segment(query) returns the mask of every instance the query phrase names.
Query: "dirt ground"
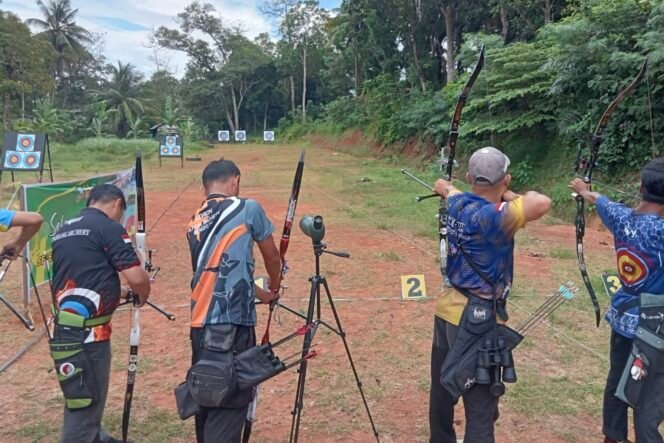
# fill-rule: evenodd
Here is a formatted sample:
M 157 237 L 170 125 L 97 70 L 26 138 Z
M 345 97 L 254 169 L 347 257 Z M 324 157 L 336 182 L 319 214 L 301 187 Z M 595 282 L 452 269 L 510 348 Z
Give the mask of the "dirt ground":
M 326 255 L 322 257 L 322 272 L 327 276 L 376 425 L 383 442 L 428 441 L 429 360 L 434 303 L 440 284 L 434 241 L 411 234 L 406 226 L 397 230 L 380 230 L 356 220 L 344 210 L 348 204 L 342 192 L 310 171 L 333 173 L 336 162 L 351 166 L 357 163 L 351 156 L 310 147 L 296 220 L 304 214 L 324 214 L 330 250 L 348 250 L 352 257 L 346 260 Z M 242 171 L 242 195 L 259 200 L 280 236 L 293 174 L 299 151 L 296 147 L 222 146 L 204 155 L 203 162 L 187 163 L 182 170 L 177 162 L 165 162 L 162 169 L 150 164 L 145 171 L 149 246 L 155 249 L 154 263 L 161 267 L 151 299 L 178 316 L 173 324 L 149 309 L 143 309 L 141 342 L 130 437 L 135 441 L 193 442 L 193 421 L 181 422 L 176 416 L 173 390 L 183 379 L 190 362 L 188 315 L 189 254 L 184 237 L 187 221 L 203 199 L 199 177 L 206 160 L 224 155 L 237 161 Z M 586 411 L 565 411 L 565 399 L 550 398 L 554 408 L 541 410 L 529 406 L 532 392 L 509 389 L 497 427 L 497 442 L 576 442 L 597 440 L 601 433 L 598 415 L 599 390 L 585 391 L 590 381 L 574 373 L 574 366 L 583 365 L 591 375 L 602 376 L 606 363 L 584 354 L 583 347 L 566 353 L 574 344 L 548 338 L 554 334 L 543 327 L 533 335 L 540 346 L 525 346 L 516 357 L 524 362 L 525 379 L 553 377 L 574 384 L 593 406 Z M 302 442 L 374 442 L 369 423 L 340 338 L 321 327 L 315 341 L 319 356 L 310 362 L 300 434 Z M 0 376 L 1 417 L 0 442 L 56 441 L 61 418 L 62 399 L 48 357 L 46 340 L 41 340 Z M 540 252 L 543 244 L 553 244 L 574 250 L 574 226 L 535 224 L 528 228 L 530 241 L 518 252 L 516 275 L 542 297 L 562 280 L 554 259 Z M 280 442 L 288 440 L 297 375 L 294 369 L 263 384 L 253 436 L 256 442 Z M 302 312 L 306 307 L 314 261 L 311 242 L 295 227 L 288 255 L 289 270 L 283 303 Z M 129 317 L 124 310 L 114 316 L 113 344 L 114 358 L 105 426 L 118 436 L 125 385 Z M 0 363 L 34 338 L 0 307 Z M 400 275 L 425 274 L 429 298 L 419 301 L 400 301 Z M 609 234 L 589 229 L 587 234 L 588 254 L 611 254 Z M 278 313 L 282 322 L 271 329 L 272 338 L 285 336 L 302 323 L 283 309 Z M 262 336 L 267 310 L 259 306 L 258 336 Z M 17 291 L 16 273 L 9 276 L 3 291 Z M 325 300 L 322 318 L 332 325 L 335 321 Z M 283 357 L 294 353 L 301 344 L 293 342 L 280 353 Z M 31 309 L 39 332 L 44 328 L 35 306 Z M 463 411 L 458 409 L 459 438 L 463 433 Z M 602 341 L 609 335 L 605 329 L 592 339 Z M 399 259 L 390 259 L 389 251 L 398 251 Z M 264 274 L 259 263 L 256 275 Z M 525 318 L 517 309 L 515 317 Z

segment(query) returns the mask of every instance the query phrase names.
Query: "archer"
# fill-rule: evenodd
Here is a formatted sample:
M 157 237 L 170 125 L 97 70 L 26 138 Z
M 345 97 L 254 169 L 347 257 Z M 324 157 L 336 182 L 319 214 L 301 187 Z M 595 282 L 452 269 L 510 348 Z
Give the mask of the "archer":
M 454 427 L 454 407 L 459 397 L 463 397 L 466 420 L 464 443 L 494 443 L 494 422 L 498 419 L 498 399 L 504 392 L 503 382 L 516 382 L 511 351 L 522 338 L 513 330 L 498 325 L 507 322 L 506 300 L 512 286 L 514 258 L 514 238 L 517 231 L 525 226 L 527 222 L 539 219 L 549 211 L 552 201 L 543 194 L 532 191 L 519 195 L 509 190 L 512 176 L 508 173 L 509 158 L 496 148 L 489 147 L 476 150 L 470 158 L 466 179 L 472 187 L 470 192 L 462 193 L 450 181 L 441 179 L 436 182 L 434 191 L 445 199 L 449 210 L 447 221 L 448 241 L 445 274 L 451 286 L 445 288 L 437 303 L 431 359 L 431 384 L 429 418 L 432 443 L 457 443 Z M 496 356 L 501 364 L 497 367 L 481 366 L 482 356 L 486 356 L 489 364 Z
M 262 207 L 255 200 L 238 198 L 240 190 L 240 171 L 234 162 L 224 159 L 209 163 L 203 172 L 202 178 L 206 199 L 191 219 L 187 233 L 194 275 L 191 283 L 192 291 L 191 339 L 192 351 L 192 367 L 187 376 L 200 376 L 203 384 L 207 384 L 204 374 L 195 375 L 197 367 L 207 360 L 234 365 L 234 355 L 255 346 L 256 342 L 255 328 L 256 316 L 254 298 L 258 297 L 265 304 L 275 299 L 280 287 L 281 258 L 273 237 L 274 226 L 267 217 Z M 194 402 L 202 406 L 195 417 L 197 442 L 240 442 L 248 407 L 253 398 L 253 389 L 235 389 L 229 392 L 216 393 L 201 387 L 200 392 L 192 393 Z M 262 255 L 269 278 L 270 293 L 259 288 L 254 284 L 254 267 L 253 248 L 255 242 Z
M 122 298 L 129 296 L 129 290 L 122 290 L 119 274 L 127 281 L 131 292 L 139 297 L 141 306 L 147 301 L 151 288 L 149 275 L 143 267 L 127 232 L 120 222 L 127 207 L 125 196 L 117 186 L 105 184 L 92 188 L 86 206 L 77 217 L 66 221 L 56 232 L 53 238 L 53 287 L 55 322 L 53 338 L 50 342 L 50 348 L 56 371 L 66 402 L 61 442 L 91 443 L 96 441 L 121 442 L 110 437 L 100 428 L 108 391 L 111 363 L 111 319 Z
M 631 208 L 612 201 L 607 197 L 590 190 L 590 185 L 578 177 L 570 183 L 570 187 L 588 203 L 596 205 L 598 214 L 602 222 L 613 235 L 617 254 L 617 269 L 622 285 L 612 299 L 610 308 L 605 317 L 612 329 L 610 343 L 610 367 L 604 391 L 603 416 L 604 443 L 614 443 L 626 441 L 628 432 L 627 425 L 628 404 L 634 406 L 634 423 L 637 443 L 664 442 L 657 428 L 664 420 L 664 410 L 661 406 L 664 398 L 664 348 L 652 345 L 651 339 L 664 341 L 664 280 L 664 266 L 662 262 L 664 255 L 664 158 L 658 158 L 649 162 L 641 171 L 641 199 L 635 207 Z

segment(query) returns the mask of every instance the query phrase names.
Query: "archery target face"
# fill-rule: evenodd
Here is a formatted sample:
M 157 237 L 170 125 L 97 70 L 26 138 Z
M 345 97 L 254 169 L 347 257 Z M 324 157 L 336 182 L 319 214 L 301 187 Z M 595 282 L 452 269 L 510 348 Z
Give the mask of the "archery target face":
M 35 134 L 17 134 L 16 151 L 23 152 L 30 152 L 35 150 Z
M 218 131 L 218 140 L 224 142 L 228 142 L 230 139 L 230 132 L 228 131 Z
M 168 135 L 163 137 L 162 142 L 160 146 L 160 157 L 182 157 L 182 152 L 181 139 L 179 135 Z
M 31 152 L 29 153 L 25 153 L 23 157 L 23 162 L 24 168 L 29 169 L 33 169 L 38 168 L 40 161 L 41 153 L 39 152 Z
M 15 170 L 15 171 L 28 170 L 34 171 L 42 169 L 43 155 L 46 143 L 46 134 L 28 134 L 12 132 L 8 132 L 4 134 L 2 156 L 2 169 Z
M 12 168 L 16 168 L 20 167 L 21 162 L 22 163 L 20 154 L 17 152 L 9 152 L 6 157 L 5 163 L 5 167 Z
M 4 168 L 15 170 L 38 170 L 41 163 L 41 152 L 28 152 L 8 151 L 5 157 Z
M 274 136 L 274 131 L 264 131 L 264 141 L 269 142 L 270 142 L 274 141 L 275 135 Z
M 236 131 L 235 134 L 235 139 L 236 141 L 240 141 L 242 142 L 246 140 L 246 131 Z

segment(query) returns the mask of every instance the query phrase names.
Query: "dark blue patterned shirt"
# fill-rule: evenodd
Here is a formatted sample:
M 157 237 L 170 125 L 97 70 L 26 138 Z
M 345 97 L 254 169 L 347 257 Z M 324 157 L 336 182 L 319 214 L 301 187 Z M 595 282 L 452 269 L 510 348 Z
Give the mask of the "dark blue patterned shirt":
M 616 332 L 628 338 L 633 338 L 638 325 L 639 307 L 634 307 L 622 312 L 618 307 L 623 304 L 632 301 L 642 293 L 659 294 L 664 298 L 664 218 L 654 214 L 643 214 L 635 213 L 633 209 L 618 203 L 613 202 L 602 195 L 597 201 L 598 214 L 604 224 L 614 236 L 617 259 L 617 269 L 622 286 L 613 297 L 610 309 L 606 314 L 606 318 Z

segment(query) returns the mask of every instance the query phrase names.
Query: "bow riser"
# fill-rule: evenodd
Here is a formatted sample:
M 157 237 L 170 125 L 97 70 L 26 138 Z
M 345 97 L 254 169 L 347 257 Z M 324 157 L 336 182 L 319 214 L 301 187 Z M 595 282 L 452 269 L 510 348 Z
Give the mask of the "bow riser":
M 287 263 L 285 257 L 288 249 L 292 227 L 300 191 L 304 167 L 305 155 L 304 149 L 301 153 L 295 173 L 287 210 L 279 249 L 281 261 L 281 266 L 279 287 L 281 287 L 281 282 L 288 270 Z M 245 422 L 242 438 L 243 443 L 249 442 L 253 422 L 255 419 L 260 388 L 260 384 L 254 388 L 254 397 L 252 402 L 249 407 Z M 266 326 L 266 330 L 260 344 L 265 345 L 269 343 L 269 331 L 275 305 L 273 301 L 270 305 Z
M 140 308 L 139 310 L 140 297 L 136 294 L 133 300 L 130 339 L 130 349 L 126 390 L 124 404 L 122 422 L 122 431 L 123 441 L 126 443 L 128 434 L 129 425 L 138 360 L 138 349 L 140 342 Z M 149 272 L 150 263 L 149 262 L 146 244 L 145 213 L 145 196 L 142 171 L 142 160 L 140 152 L 137 152 L 135 170 L 137 205 L 137 222 L 135 238 L 135 247 L 142 266 Z
M 583 180 L 591 187 L 594 168 L 597 167 L 600 147 L 604 140 L 604 133 L 608 124 L 609 119 L 619 104 L 628 96 L 632 94 L 641 82 L 645 75 L 647 68 L 647 59 L 640 69 L 638 74 L 626 88 L 620 92 L 608 106 L 602 116 L 592 137 L 589 149 L 590 157 L 587 161 L 582 157 L 580 149 L 577 157 L 575 171 L 578 172 L 583 168 Z M 599 327 L 601 319 L 601 310 L 587 270 L 584 255 L 583 239 L 585 234 L 585 202 L 582 196 L 574 194 L 577 204 L 577 214 L 575 222 L 576 228 L 577 254 L 578 264 L 581 275 L 590 297 L 595 312 L 596 324 Z
M 288 249 L 291 232 L 297 206 L 303 173 L 305 152 L 302 151 L 296 170 L 286 215 L 279 249 L 282 262 L 281 278 L 282 280 L 288 269 L 285 260 L 286 253 Z
M 485 55 L 485 48 L 482 46 L 477 63 L 472 73 L 458 98 L 450 127 L 447 144 L 445 148 L 441 149 L 441 169 L 446 168 L 443 179 L 447 181 L 452 181 L 453 170 L 459 133 L 459 127 L 463 109 L 464 108 L 468 97 L 484 65 Z M 439 222 L 439 238 L 441 273 L 446 281 L 447 249 L 448 251 L 447 243 L 448 229 L 447 231 L 448 214 L 447 201 L 441 197 L 440 202 L 438 218 Z M 446 160 L 444 154 L 445 149 L 449 152 Z

